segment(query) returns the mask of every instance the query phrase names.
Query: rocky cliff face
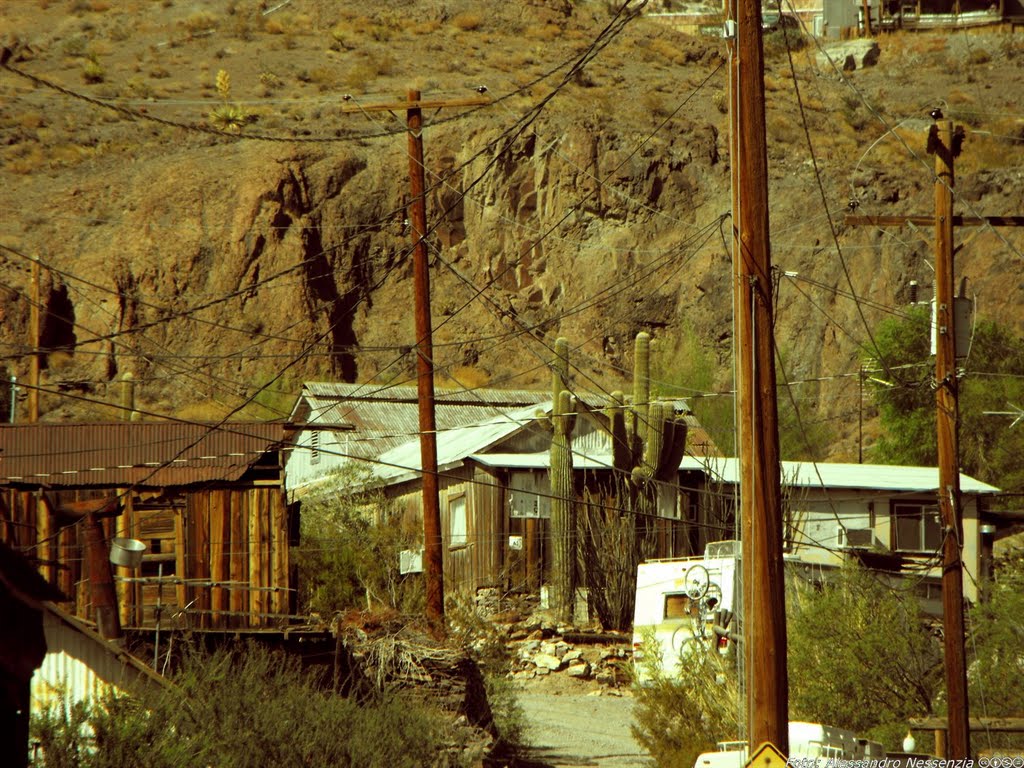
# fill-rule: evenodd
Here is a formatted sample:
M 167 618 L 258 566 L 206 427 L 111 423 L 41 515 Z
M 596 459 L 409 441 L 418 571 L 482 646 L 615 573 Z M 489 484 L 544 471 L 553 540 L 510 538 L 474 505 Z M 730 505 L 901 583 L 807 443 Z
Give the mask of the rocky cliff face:
M 175 4 L 149 4 L 134 37 L 118 34 L 123 10 L 88 10 L 49 24 L 45 13 L 12 15 L 11 28 L 27 28 L 30 47 L 11 63 L 67 86 L 82 59 L 107 65 L 106 82 L 75 86 L 90 97 L 126 98 L 144 86 L 166 88 L 138 107 L 136 120 L 3 73 L 5 168 L 0 203 L 10 214 L 0 253 L 7 273 L 0 338 L 8 349 L 8 372 L 26 378 L 31 256 L 41 259 L 44 367 L 43 418 L 112 418 L 118 379 L 130 372 L 144 413 L 211 419 L 235 411 L 257 419 L 285 414 L 304 378 L 384 383 L 405 380 L 414 372 L 408 169 L 403 115 L 381 113 L 362 138 L 337 108 L 346 89 L 372 64 L 375 92 L 402 93 L 409 66 L 421 66 L 428 92 L 472 92 L 467 83 L 490 82 L 495 106 L 470 114 L 428 112 L 425 132 L 435 363 L 443 383 L 544 386 L 552 339 L 565 335 L 575 347 L 576 387 L 592 391 L 622 387 L 631 365 L 631 342 L 637 330 L 651 331 L 661 390 L 678 396 L 728 391 L 731 379 L 731 234 L 724 53 L 720 42 L 690 37 L 639 19 L 564 83 L 530 78 L 586 51 L 612 18 L 602 4 L 545 2 L 439 6 L 409 1 L 399 12 L 364 18 L 355 4 L 306 3 L 311 12 L 266 18 L 231 4 L 202 18 Z M 930 213 L 929 157 L 913 159 L 877 121 L 878 109 L 922 157 L 926 124 L 912 124 L 903 105 L 949 95 L 964 80 L 950 116 L 971 128 L 958 176 L 959 210 L 970 215 L 1021 214 L 1020 125 L 1005 117 L 1024 56 L 1001 40 L 975 36 L 970 45 L 992 56 L 983 77 L 948 65 L 965 59 L 948 37 L 883 40 L 878 66 L 839 77 L 798 56 L 794 82 L 784 48 L 769 54 L 767 77 L 773 259 L 779 270 L 777 336 L 784 374 L 792 388 L 804 422 L 825 425 L 825 452 L 834 458 L 856 457 L 860 403 L 856 370 L 870 353 L 872 328 L 906 303 L 909 280 L 919 281 L 922 299 L 931 295 L 930 232 L 846 227 L 842 215 L 852 199 L 862 214 Z M 1021 329 L 1020 236 L 1011 230 L 962 229 L 959 262 L 987 316 Z M 237 91 L 250 82 L 253 123 L 241 130 L 282 141 L 200 134 L 217 102 L 213 73 L 230 70 Z M 99 31 L 118 44 L 78 53 L 78 41 Z M 1006 86 L 986 101 L 967 92 L 984 82 Z M 280 90 L 297 89 L 298 106 L 278 105 Z M 878 108 L 872 114 L 851 94 L 851 86 Z M 159 114 L 186 128 L 149 120 Z
M 46 348 L 63 350 L 49 356 L 47 382 L 75 382 L 103 397 L 103 383 L 130 372 L 140 383 L 140 408 L 160 411 L 186 399 L 243 397 L 278 373 L 289 383 L 305 378 L 335 378 L 347 381 L 402 378 L 414 370 L 407 157 L 402 136 L 369 147 L 301 150 L 291 146 L 235 144 L 170 156 L 84 180 L 52 202 L 63 218 L 49 222 L 61 246 L 46 274 Z M 707 123 L 634 151 L 635 138 L 579 125 L 566 131 L 540 120 L 508 144 L 482 126 L 427 134 L 428 209 L 437 367 L 441 376 L 499 383 L 511 376 L 544 382 L 545 347 L 534 339 L 564 334 L 582 346 L 595 383 L 618 378 L 605 364 L 621 365 L 637 330 L 674 327 L 687 303 L 682 286 L 704 293 L 727 288 L 725 259 L 716 219 L 724 209 L 725 168 L 717 128 Z M 714 301 L 720 308 L 697 322 L 702 329 L 727 322 L 726 304 Z M 59 331 L 56 317 L 70 319 Z

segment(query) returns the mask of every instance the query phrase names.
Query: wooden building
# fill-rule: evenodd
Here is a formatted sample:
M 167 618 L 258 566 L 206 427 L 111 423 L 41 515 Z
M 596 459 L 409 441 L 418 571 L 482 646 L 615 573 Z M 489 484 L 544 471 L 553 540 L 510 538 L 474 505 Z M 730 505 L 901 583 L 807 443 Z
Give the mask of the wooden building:
M 445 590 L 472 593 L 481 588 L 496 587 L 506 590 L 536 592 L 548 577 L 551 564 L 550 529 L 550 483 L 548 472 L 550 394 L 545 392 L 511 392 L 501 397 L 485 392 L 478 401 L 470 391 L 447 402 L 446 424 L 455 426 L 439 427 L 437 441 Z M 373 429 L 389 424 L 380 445 L 388 447 L 363 465 L 373 468 L 369 480 L 411 518 L 422 520 L 420 447 L 415 422 L 400 433 L 398 428 L 406 411 L 415 419 L 403 392 L 390 405 L 384 392 L 373 400 Z M 595 401 L 577 419 L 573 435 L 574 481 L 578 501 L 611 516 L 621 513 L 613 499 L 616 478 L 622 475 L 611 467 L 610 433 Z M 656 546 L 650 556 L 666 557 L 699 554 L 706 542 L 695 517 L 698 506 L 690 500 L 694 491 L 673 482 L 656 484 L 656 510 L 645 520 Z M 377 445 L 358 398 L 339 397 L 331 412 L 355 425 L 344 437 L 352 445 Z M 324 470 L 318 478 L 307 461 L 299 469 L 307 494 L 331 493 L 339 477 Z M 692 416 L 687 416 L 690 452 L 717 453 L 709 437 Z M 290 488 L 292 463 L 310 441 L 309 434 L 299 435 L 288 468 Z M 317 430 L 316 412 L 307 408 L 297 413 L 309 416 L 305 431 Z M 318 394 L 323 398 L 327 386 L 320 383 Z
M 548 579 L 550 567 L 550 401 L 520 408 L 500 408 L 486 419 L 462 420 L 463 425 L 439 430 L 437 444 L 445 590 L 472 593 L 481 588 L 534 592 Z M 938 483 L 936 468 L 782 462 L 786 502 L 785 534 L 789 559 L 817 572 L 828 572 L 851 558 L 898 578 L 911 573 L 926 610 L 934 610 L 940 575 L 933 556 L 941 536 L 934 510 Z M 648 559 L 702 555 L 709 543 L 736 537 L 737 459 L 723 457 L 698 422 L 688 415 L 687 453 L 672 476 L 654 485 L 655 500 L 639 523 L 648 536 Z M 626 478 L 612 468 L 612 446 L 605 417 L 595 402 L 580 409 L 572 439 L 575 495 L 578 515 L 596 512 L 613 522 L 624 513 L 615 486 Z M 374 456 L 372 482 L 410 517 L 422 520 L 420 445 L 412 426 L 403 442 L 389 432 L 390 448 Z M 998 489 L 962 474 L 965 566 L 973 578 L 964 588 L 969 600 L 979 598 L 973 582 L 985 578 L 993 540 L 1005 526 L 984 501 Z M 339 399 L 337 407 L 353 418 L 356 428 L 345 437 L 354 444 L 362 444 L 360 404 Z M 373 403 L 381 424 L 396 423 L 382 394 Z M 309 485 L 320 492 L 332 490 L 330 475 Z M 308 480 L 310 465 L 302 466 Z
M 139 569 L 116 568 L 118 610 L 121 626 L 148 628 L 160 621 L 164 627 L 256 627 L 280 624 L 293 609 L 294 581 L 289 559 L 289 542 L 297 533 L 297 521 L 290 515 L 285 493 L 282 456 L 291 433 L 282 423 L 234 423 L 211 425 L 165 422 L 0 425 L 0 539 L 33 559 L 43 577 L 70 598 L 62 607 L 79 618 L 96 618 L 84 524 L 90 512 L 102 517 L 104 548 L 117 537 L 140 540 L 147 546 Z

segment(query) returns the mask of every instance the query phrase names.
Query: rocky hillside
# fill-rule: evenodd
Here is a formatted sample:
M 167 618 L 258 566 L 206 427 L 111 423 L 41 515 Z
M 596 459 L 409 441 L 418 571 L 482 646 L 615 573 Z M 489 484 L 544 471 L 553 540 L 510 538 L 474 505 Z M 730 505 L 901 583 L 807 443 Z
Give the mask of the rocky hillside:
M 501 3 L 419 0 L 374 4 L 304 0 L 282 3 L 232 2 L 37 2 L 12 3 L 0 23 L 9 54 L 0 81 L 3 314 L 8 373 L 28 374 L 32 259 L 42 262 L 44 419 L 114 417 L 115 380 L 133 374 L 142 412 L 191 418 L 279 416 L 288 410 L 302 379 L 331 378 L 380 384 L 406 380 L 414 369 L 407 143 L 404 110 L 372 107 L 405 100 L 411 87 L 436 100 L 466 99 L 485 86 L 490 105 L 429 110 L 424 114 L 436 362 L 443 383 L 523 386 L 548 380 L 542 369 L 557 334 L 575 344 L 576 386 L 593 392 L 620 386 L 637 330 L 654 333 L 663 391 L 691 396 L 710 421 L 730 384 L 731 290 L 725 48 L 719 40 L 677 33 L 662 17 L 615 16 L 613 3 L 540 0 Z M 1024 123 L 1018 109 L 1024 37 L 961 33 L 883 36 L 877 65 L 845 72 L 829 65 L 813 42 L 789 56 L 778 32 L 766 38 L 774 262 L 780 267 L 778 337 L 788 380 L 828 379 L 793 387 L 804 424 L 815 426 L 833 459 L 857 455 L 858 368 L 870 345 L 868 330 L 904 303 L 910 279 L 931 293 L 929 232 L 845 227 L 842 216 L 852 199 L 862 214 L 928 213 L 933 209 L 929 158 L 923 153 L 929 110 L 938 104 L 969 131 L 957 181 L 961 211 L 970 215 L 1024 214 Z M 977 294 L 982 315 L 1021 327 L 1020 233 L 963 228 L 958 265 Z

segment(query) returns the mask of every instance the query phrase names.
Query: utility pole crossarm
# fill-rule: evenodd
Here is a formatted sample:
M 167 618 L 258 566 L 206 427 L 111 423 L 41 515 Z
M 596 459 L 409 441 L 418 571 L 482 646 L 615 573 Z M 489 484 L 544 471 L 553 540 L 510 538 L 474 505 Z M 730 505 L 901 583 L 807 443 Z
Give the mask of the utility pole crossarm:
M 934 216 L 918 215 L 901 216 L 893 215 L 846 215 L 843 222 L 848 226 L 864 225 L 881 227 L 888 226 L 899 226 L 910 224 L 924 227 L 934 225 Z M 952 224 L 956 226 L 978 226 L 1011 227 L 1024 226 L 1024 216 L 992 216 L 976 217 L 952 215 Z
M 441 100 L 433 99 L 424 100 L 420 99 L 382 103 L 370 105 L 348 104 L 343 105 L 339 110 L 343 113 L 377 112 L 382 111 L 406 111 L 412 109 L 436 109 L 460 107 L 487 106 L 494 102 L 489 97 L 481 96 Z

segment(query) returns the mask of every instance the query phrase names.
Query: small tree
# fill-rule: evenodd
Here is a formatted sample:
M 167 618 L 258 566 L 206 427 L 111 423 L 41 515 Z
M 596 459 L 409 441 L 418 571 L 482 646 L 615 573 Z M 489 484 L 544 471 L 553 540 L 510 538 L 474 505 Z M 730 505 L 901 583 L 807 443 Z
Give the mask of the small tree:
M 1019 716 L 1024 710 L 1024 553 L 1018 550 L 999 559 L 995 565 L 995 579 L 986 585 L 986 600 L 970 610 L 968 651 L 971 662 L 968 670 L 969 695 L 972 711 L 990 716 Z M 978 731 L 973 737 L 977 747 L 985 746 L 1012 747 L 1019 749 L 1024 745 L 1024 735 L 991 734 Z
M 920 610 L 915 594 L 884 584 L 884 577 L 852 564 L 843 568 L 835 582 L 826 584 L 819 590 L 801 587 L 789 595 L 788 640 L 790 718 L 820 722 L 853 730 L 859 735 L 879 740 L 896 750 L 906 731 L 907 718 L 932 714 L 942 677 L 941 647 Z
M 962 470 L 1008 490 L 1024 490 L 1024 472 L 1018 459 L 1024 448 L 1024 430 L 1010 430 L 1004 418 L 987 414 L 986 411 L 1006 411 L 1009 405 L 1024 405 L 1024 344 L 1002 327 L 990 321 L 979 321 L 974 329 L 969 352 L 957 365 L 963 366 L 959 381 L 960 423 L 971 427 L 960 431 L 960 458 Z M 927 308 L 914 307 L 906 317 L 887 320 L 880 324 L 875 335 L 877 350 L 869 365 L 878 370 L 870 380 L 884 432 L 875 447 L 874 459 L 882 463 L 922 465 L 934 465 L 937 459 L 936 406 L 934 387 L 934 360 L 930 355 L 930 320 Z
M 738 736 L 739 710 L 738 682 L 733 657 L 721 657 L 717 652 L 692 655 L 681 665 L 678 676 L 669 677 L 664 671 L 660 645 L 651 634 L 644 638 L 642 666 L 646 683 L 635 688 L 634 714 L 636 722 L 632 727 L 633 736 L 653 757 L 657 765 L 669 768 L 692 766 L 700 753 L 711 750 L 718 741 L 733 739 Z
M 417 577 L 403 577 L 399 571 L 399 555 L 402 550 L 417 548 L 422 539 L 419 523 L 405 515 L 377 489 L 373 489 L 368 472 L 348 469 L 340 473 L 330 492 L 303 499 L 301 514 L 301 539 L 296 554 L 304 610 L 328 615 L 357 608 L 383 607 L 409 613 L 421 613 L 423 604 L 423 585 Z

